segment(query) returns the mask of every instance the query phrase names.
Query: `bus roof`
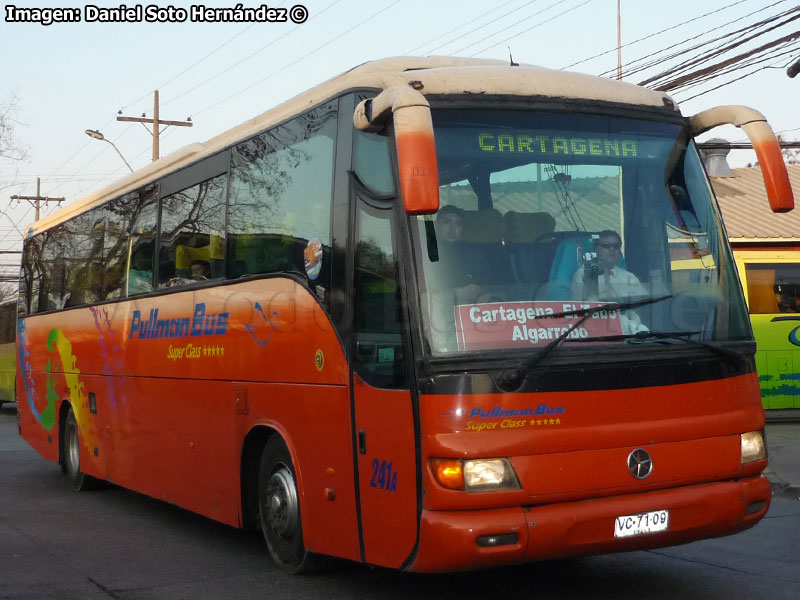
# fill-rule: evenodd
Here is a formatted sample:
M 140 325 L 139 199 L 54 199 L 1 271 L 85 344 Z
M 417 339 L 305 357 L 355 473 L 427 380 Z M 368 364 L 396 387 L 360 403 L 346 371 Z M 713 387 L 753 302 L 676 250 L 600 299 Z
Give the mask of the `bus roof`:
M 33 235 L 126 193 L 233 145 L 347 90 L 369 88 L 382 90 L 393 86 L 421 82 L 421 93 L 428 95 L 506 95 L 530 98 L 534 96 L 578 100 L 602 101 L 678 111 L 677 106 L 667 94 L 606 78 L 527 65 L 510 66 L 509 62 L 487 59 L 432 56 L 428 57 L 396 57 L 367 62 L 327 81 L 253 118 L 202 143 L 190 144 L 41 219 L 29 226 L 25 236 Z

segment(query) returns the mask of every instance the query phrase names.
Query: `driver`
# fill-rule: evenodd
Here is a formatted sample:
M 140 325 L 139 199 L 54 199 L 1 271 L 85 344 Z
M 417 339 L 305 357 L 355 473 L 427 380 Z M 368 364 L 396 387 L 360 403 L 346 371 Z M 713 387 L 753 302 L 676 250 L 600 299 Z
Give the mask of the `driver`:
M 573 298 L 583 300 L 618 302 L 625 302 L 632 298 L 647 296 L 647 291 L 635 275 L 618 265 L 621 255 L 622 240 L 619 234 L 613 230 L 605 230 L 600 232 L 594 240 L 594 248 L 598 261 L 596 295 L 585 289 L 585 271 L 582 267 L 574 274 L 572 282 L 572 290 Z M 625 311 L 621 316 L 622 329 L 624 334 L 630 334 L 648 330 L 634 311 Z

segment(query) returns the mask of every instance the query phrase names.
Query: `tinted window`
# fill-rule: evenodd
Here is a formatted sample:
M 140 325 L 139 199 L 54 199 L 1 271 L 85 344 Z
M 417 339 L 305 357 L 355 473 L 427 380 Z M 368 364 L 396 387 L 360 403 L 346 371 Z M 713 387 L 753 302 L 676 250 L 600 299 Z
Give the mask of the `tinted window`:
M 21 279 L 19 294 L 19 315 L 37 313 L 39 302 L 43 272 L 42 255 L 42 249 L 43 235 L 26 241 L 24 245 Z
M 357 217 L 358 238 L 355 251 L 354 291 L 355 349 L 355 364 L 357 372 L 371 385 L 387 388 L 403 388 L 406 384 L 402 330 L 403 319 L 400 308 L 400 294 L 397 278 L 397 265 L 393 245 L 389 210 L 375 211 L 362 205 Z
M 776 263 L 774 264 L 745 264 L 749 309 L 750 314 L 800 313 L 800 264 L 784 263 Z
M 252 274 L 283 272 L 294 272 L 307 277 L 321 296 L 327 288 L 330 275 L 330 218 L 336 126 L 336 103 L 332 102 L 238 145 L 233 151 L 228 233 L 228 276 L 234 278 Z
M 153 273 L 157 226 L 157 206 L 156 186 L 152 185 L 147 188 L 128 194 L 114 202 L 111 209 L 120 214 L 125 214 L 127 221 L 125 242 L 123 246 L 130 255 L 130 259 L 126 262 L 128 270 L 126 283 L 128 296 L 148 292 L 153 289 Z
M 394 188 L 390 156 L 387 137 L 374 133 L 367 133 L 356 130 L 355 141 L 355 150 L 354 171 L 359 180 L 369 189 L 379 195 L 394 195 Z
M 12 300 L 0 302 L 0 343 L 6 343 L 13 342 L 16 337 L 16 322 L 17 304 Z
M 223 273 L 225 216 L 226 175 L 221 175 L 162 198 L 161 205 L 161 227 L 159 259 L 159 283 L 163 286 L 183 285 L 188 283 L 221 277 Z

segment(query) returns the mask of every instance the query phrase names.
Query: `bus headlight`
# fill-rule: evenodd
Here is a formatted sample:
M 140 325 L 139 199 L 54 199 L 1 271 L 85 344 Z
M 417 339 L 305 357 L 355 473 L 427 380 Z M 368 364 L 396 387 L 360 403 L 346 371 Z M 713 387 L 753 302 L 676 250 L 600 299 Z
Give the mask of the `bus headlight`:
M 745 464 L 751 462 L 766 458 L 766 449 L 763 436 L 760 431 L 754 431 L 741 434 L 741 464 Z
M 432 459 L 433 470 L 436 480 L 444 487 L 451 489 L 458 489 L 473 492 L 494 491 L 516 489 L 520 487 L 515 473 L 509 461 L 503 457 L 496 459 L 463 460 L 451 459 Z

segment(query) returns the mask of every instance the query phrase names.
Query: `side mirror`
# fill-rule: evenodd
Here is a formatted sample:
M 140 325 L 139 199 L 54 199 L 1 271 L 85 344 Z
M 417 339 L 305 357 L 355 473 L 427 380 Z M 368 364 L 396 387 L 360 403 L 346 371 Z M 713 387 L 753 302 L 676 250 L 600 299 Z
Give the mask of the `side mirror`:
M 406 86 L 394 86 L 385 90 L 375 98 L 364 100 L 356 108 L 354 114 L 354 124 L 357 129 L 369 132 L 379 131 L 385 128 L 389 117 L 393 118 L 397 154 L 401 196 L 405 210 L 409 214 L 418 215 L 435 213 L 439 208 L 439 189 L 438 170 L 432 121 L 428 102 L 420 92 Z
M 761 169 L 771 209 L 777 213 L 791 211 L 795 206 L 790 182 L 778 141 L 764 116 L 759 112 L 744 106 L 720 106 L 702 112 L 690 117 L 689 121 L 692 132 L 695 136 L 719 125 L 732 124 L 744 130 L 751 142 L 756 153 Z

